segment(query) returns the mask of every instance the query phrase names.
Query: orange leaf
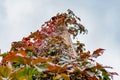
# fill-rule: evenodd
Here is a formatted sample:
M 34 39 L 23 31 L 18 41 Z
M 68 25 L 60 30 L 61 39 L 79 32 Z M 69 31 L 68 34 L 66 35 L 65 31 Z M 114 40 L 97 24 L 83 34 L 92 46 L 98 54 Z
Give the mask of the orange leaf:
M 49 65 L 48 68 L 49 70 L 55 72 L 59 72 L 61 68 L 60 66 L 55 66 L 57 65 L 53 66 Z
M 52 60 L 48 58 L 49 59 L 43 58 L 38 58 L 32 61 L 32 65 L 39 63 L 51 62 L 50 61 Z
M 23 50 L 19 51 L 20 54 L 25 57 L 26 56 L 27 56 L 26 52 Z
M 14 62 L 19 62 L 23 63 L 24 61 L 24 60 L 21 56 L 13 55 L 12 56 L 8 56 L 4 58 L 5 61 Z
M 24 64 L 30 64 L 32 60 L 31 58 L 25 57 L 24 58 Z
M 14 52 L 9 52 L 7 56 L 3 58 L 3 62 L 5 59 L 5 62 L 8 58 L 12 58 L 11 57 L 16 55 L 18 53 Z
M 95 75 L 94 77 L 93 75 L 92 80 L 98 80 L 98 79 Z
M 65 71 L 67 67 L 66 65 L 62 67 L 54 65 L 55 66 L 49 65 L 48 67 L 49 71 L 54 72 L 60 73 Z

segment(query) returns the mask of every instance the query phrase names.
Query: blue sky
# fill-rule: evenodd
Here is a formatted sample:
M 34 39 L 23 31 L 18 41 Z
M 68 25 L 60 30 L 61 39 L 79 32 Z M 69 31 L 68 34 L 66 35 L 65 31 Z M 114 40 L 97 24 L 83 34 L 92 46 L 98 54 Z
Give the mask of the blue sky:
M 88 50 L 92 51 L 91 52 L 98 48 L 102 48 L 106 49 L 104 55 L 99 58 L 98 59 L 98 60 L 101 64 L 113 66 L 114 67 L 114 71 L 116 71 L 120 74 L 120 28 L 120 1 L 118 0 L 0 0 L 0 46 L 1 52 L 9 51 L 11 44 L 11 42 L 16 41 L 23 39 L 21 38 L 30 34 L 30 32 L 33 32 L 40 28 L 40 27 L 44 22 L 48 20 L 59 12 L 64 12 L 68 9 L 69 9 L 73 10 L 76 15 L 80 17 L 82 21 L 80 22 L 88 29 L 88 33 L 87 35 L 83 35 L 79 37 L 80 41 L 86 44 L 87 51 Z M 115 80 L 120 80 L 120 77 L 116 77 L 115 75 Z

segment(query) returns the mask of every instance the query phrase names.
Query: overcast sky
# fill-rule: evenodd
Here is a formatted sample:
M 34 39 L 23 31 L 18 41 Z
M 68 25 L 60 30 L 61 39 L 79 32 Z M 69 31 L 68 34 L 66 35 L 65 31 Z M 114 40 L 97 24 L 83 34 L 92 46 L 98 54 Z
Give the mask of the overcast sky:
M 94 50 L 98 48 L 102 48 L 106 49 L 106 50 L 103 56 L 101 56 L 98 60 L 101 64 L 113 66 L 114 67 L 114 71 L 117 71 L 120 75 L 120 1 L 118 0 L 0 0 L 0 46 L 1 52 L 4 52 L 9 51 L 11 44 L 11 42 L 16 41 L 23 39 L 21 38 L 30 34 L 30 32 L 33 32 L 40 28 L 40 27 L 44 22 L 48 20 L 59 12 L 64 12 L 68 9 L 69 9 L 73 10 L 76 15 L 80 17 L 82 21 L 80 22 L 88 29 L 88 33 L 87 35 L 83 35 L 79 37 L 80 41 L 86 44 L 86 48 L 92 52 Z M 115 75 L 115 80 L 120 80 L 120 77 L 116 77 Z

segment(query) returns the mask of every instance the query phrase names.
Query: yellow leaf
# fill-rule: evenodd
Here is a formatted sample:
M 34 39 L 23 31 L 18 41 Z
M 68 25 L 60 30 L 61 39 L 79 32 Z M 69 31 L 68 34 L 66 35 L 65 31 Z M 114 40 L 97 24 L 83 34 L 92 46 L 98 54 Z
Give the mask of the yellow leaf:
M 70 77 L 67 75 L 63 73 L 62 75 L 61 73 L 62 78 L 65 80 L 70 80 Z

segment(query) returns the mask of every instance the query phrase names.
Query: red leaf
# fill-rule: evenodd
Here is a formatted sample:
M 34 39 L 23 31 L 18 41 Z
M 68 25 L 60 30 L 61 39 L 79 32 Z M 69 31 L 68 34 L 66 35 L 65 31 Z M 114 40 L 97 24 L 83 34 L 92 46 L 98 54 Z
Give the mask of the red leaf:
M 102 56 L 101 55 L 104 51 L 105 49 L 100 48 L 96 50 L 95 50 L 92 55 L 93 57 L 97 58 L 98 56 Z
M 104 68 L 108 68 L 113 69 L 113 67 L 109 66 L 104 66 Z
M 25 37 L 21 40 L 23 41 L 27 41 L 31 39 L 26 37 Z
M 118 73 L 114 72 L 110 72 L 108 73 L 110 76 L 115 75 L 120 75 Z

